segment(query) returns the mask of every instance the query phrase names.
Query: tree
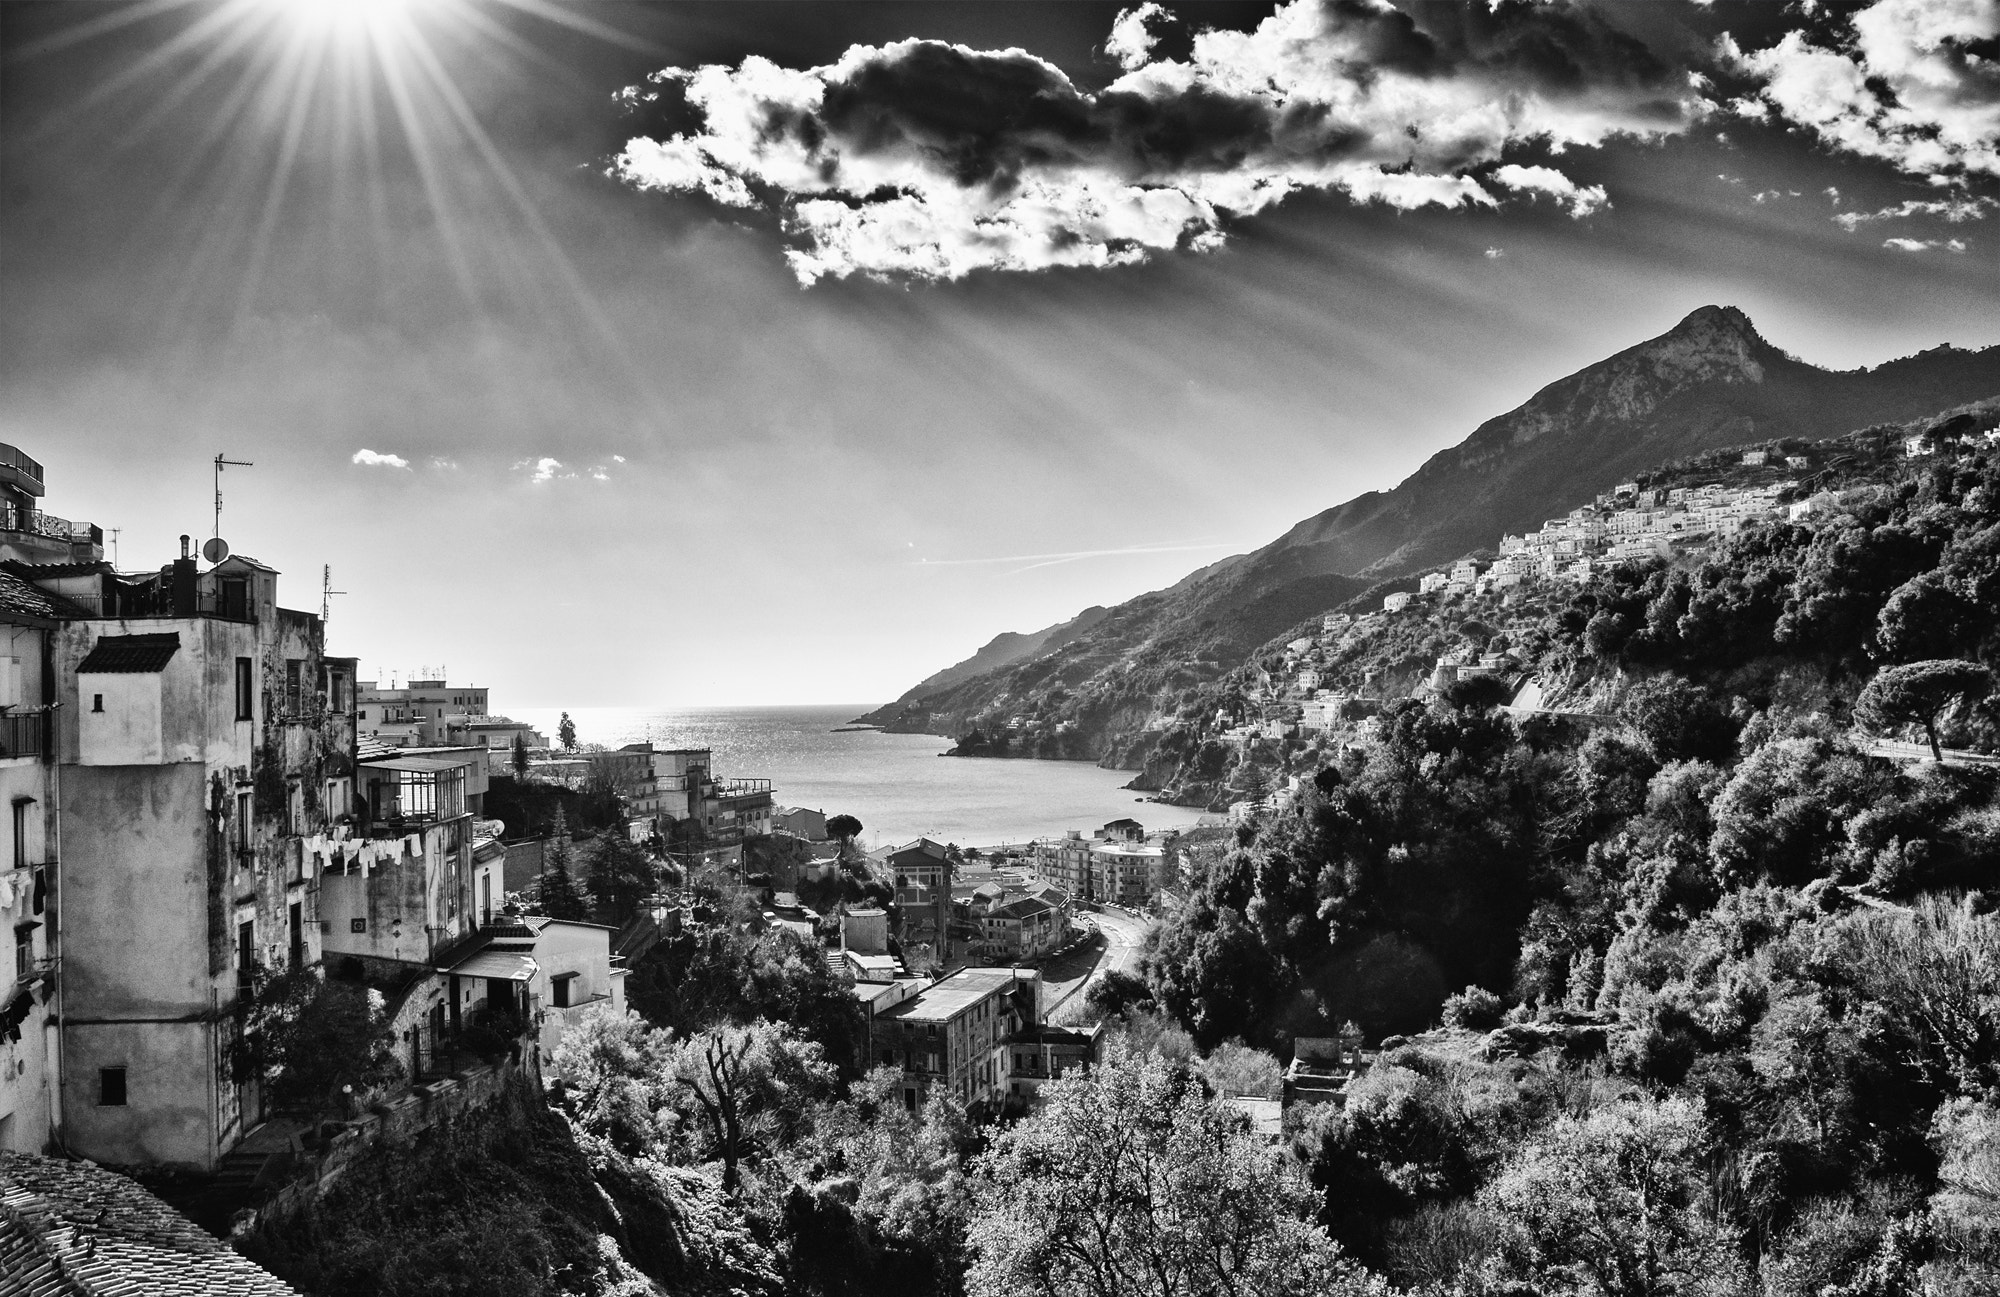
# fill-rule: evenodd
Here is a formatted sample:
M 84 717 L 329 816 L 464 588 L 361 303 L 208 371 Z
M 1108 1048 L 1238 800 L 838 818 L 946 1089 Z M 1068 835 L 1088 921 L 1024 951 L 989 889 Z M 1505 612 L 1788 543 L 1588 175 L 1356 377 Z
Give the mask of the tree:
M 846 854 L 853 840 L 863 832 L 863 823 L 852 815 L 843 813 L 828 818 L 826 822 L 826 832 L 841 843 L 842 855 Z
M 1581 1117 L 1565 1115 L 1516 1151 L 1480 1195 L 1481 1205 L 1502 1222 L 1501 1261 L 1505 1268 L 1540 1292 L 1613 1297 L 1690 1297 L 1738 1292 L 1741 1268 L 1733 1229 L 1707 1213 L 1708 1182 L 1703 1162 L 1705 1132 L 1702 1110 L 1693 1100 L 1679 1098 L 1624 1100 Z
M 740 1184 L 740 1166 L 778 1145 L 791 1142 L 810 1118 L 812 1105 L 830 1095 L 834 1074 L 818 1045 L 800 1038 L 791 1026 L 761 1020 L 746 1026 L 721 1026 L 678 1041 L 668 1054 L 666 1070 L 670 1101 L 677 1102 L 701 1159 L 722 1163 L 722 1188 L 733 1193 Z
M 516 732 L 512 743 L 511 762 L 514 775 L 517 779 L 523 779 L 527 776 L 529 769 L 528 749 L 523 735 Z
M 244 1034 L 236 1071 L 243 1080 L 258 1079 L 279 1107 L 308 1112 L 316 1119 L 343 1106 L 351 1094 L 388 1083 L 404 1071 L 395 1056 L 385 1001 L 380 992 L 363 984 L 325 980 L 317 968 L 290 968 L 264 982 L 241 1007 Z
M 575 724 L 568 713 L 563 711 L 558 726 L 558 736 L 561 744 L 565 750 L 574 750 L 577 745 Z
M 1877 728 L 1906 724 L 1921 725 L 1936 761 L 1943 761 L 1936 723 L 1945 711 L 1968 697 L 1983 697 L 1993 689 L 1992 671 L 1978 664 L 1956 659 L 1936 659 L 1883 668 L 1869 683 L 1855 704 L 1855 716 L 1862 724 Z
M 544 868 L 539 879 L 539 909 L 549 918 L 573 920 L 582 920 L 588 917 L 588 906 L 572 875 L 571 866 L 573 859 L 572 845 L 562 807 L 558 803 L 551 837 L 547 845 Z
M 641 846 L 631 841 L 629 835 L 613 827 L 599 838 L 592 860 L 588 885 L 590 894 L 601 909 L 609 914 L 614 924 L 622 924 L 638 912 L 639 907 L 658 890 L 660 878 L 660 868 Z
M 1219 1096 L 1250 1096 L 1276 1099 L 1282 1097 L 1283 1067 L 1276 1055 L 1247 1045 L 1238 1038 L 1221 1043 L 1201 1061 L 1197 1070 Z
M 1233 1104 L 1211 1098 L 1193 1072 L 1156 1055 L 1114 1051 L 1098 1067 L 1045 1085 L 1046 1108 L 1002 1134 L 979 1164 L 969 1238 L 977 1257 L 966 1283 L 972 1297 L 1034 1293 L 1049 1297 L 1169 1297 L 1253 1293 L 1273 1297 L 1364 1292 L 1363 1284 L 1313 1219 L 1321 1202 L 1294 1165 L 1265 1146 Z

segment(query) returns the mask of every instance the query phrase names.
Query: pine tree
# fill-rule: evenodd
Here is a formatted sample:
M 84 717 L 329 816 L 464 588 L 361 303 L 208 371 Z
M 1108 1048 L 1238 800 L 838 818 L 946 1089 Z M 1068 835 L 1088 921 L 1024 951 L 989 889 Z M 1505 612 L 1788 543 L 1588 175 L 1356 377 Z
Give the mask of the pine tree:
M 516 779 L 525 779 L 529 769 L 528 749 L 523 735 L 516 733 L 513 739 L 512 750 L 512 768 Z
M 571 872 L 573 850 L 562 807 L 558 805 L 539 885 L 541 913 L 550 918 L 576 920 L 587 918 L 589 907 Z

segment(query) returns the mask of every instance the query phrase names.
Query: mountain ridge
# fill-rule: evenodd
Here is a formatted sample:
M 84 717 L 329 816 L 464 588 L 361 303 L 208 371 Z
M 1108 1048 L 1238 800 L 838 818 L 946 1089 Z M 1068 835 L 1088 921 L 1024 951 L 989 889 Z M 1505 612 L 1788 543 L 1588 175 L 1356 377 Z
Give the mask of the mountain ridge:
M 1671 329 L 1544 385 L 1518 407 L 1484 421 L 1459 443 L 1434 454 L 1393 489 L 1363 494 L 1300 521 L 1261 549 L 1200 568 L 1174 585 L 1109 608 L 1089 628 L 982 668 L 969 659 L 931 677 L 949 677 L 942 687 L 919 686 L 865 718 L 893 729 L 960 735 L 1002 710 L 1021 740 L 1004 745 L 1009 754 L 1084 759 L 1132 769 L 1144 763 L 1146 728 L 1176 693 L 1233 665 L 1273 635 L 1381 583 L 1489 546 L 1505 533 L 1525 531 L 1653 465 L 1726 446 L 1787 438 L 1819 442 L 1871 424 L 1900 421 L 2000 392 L 2000 346 L 1971 351 L 1943 346 L 1861 369 L 1838 371 L 1812 366 L 1769 343 L 1740 308 L 1711 305 L 1692 311 Z

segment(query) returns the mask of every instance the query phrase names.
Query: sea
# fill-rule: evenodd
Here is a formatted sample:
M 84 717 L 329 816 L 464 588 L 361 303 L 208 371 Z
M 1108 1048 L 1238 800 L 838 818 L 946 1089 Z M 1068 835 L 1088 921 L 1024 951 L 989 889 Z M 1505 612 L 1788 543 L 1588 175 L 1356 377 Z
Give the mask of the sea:
M 1083 762 L 941 757 L 952 744 L 947 737 L 849 729 L 850 721 L 877 706 L 865 704 L 678 709 L 571 708 L 579 742 L 615 747 L 649 740 L 659 748 L 704 748 L 713 751 L 713 773 L 722 778 L 770 778 L 777 804 L 855 815 L 865 827 L 860 841 L 868 849 L 901 844 L 922 836 L 968 848 L 1018 844 L 1127 817 L 1139 820 L 1149 831 L 1192 827 L 1202 812 L 1147 801 L 1121 786 L 1134 776 Z M 555 742 L 561 709 L 513 707 L 507 712 Z

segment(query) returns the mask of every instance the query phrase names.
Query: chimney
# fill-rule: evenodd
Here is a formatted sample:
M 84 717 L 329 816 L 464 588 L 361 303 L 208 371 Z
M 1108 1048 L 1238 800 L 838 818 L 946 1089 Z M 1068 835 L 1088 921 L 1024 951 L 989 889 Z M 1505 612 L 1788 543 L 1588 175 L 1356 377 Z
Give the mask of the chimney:
M 173 563 L 172 594 L 174 613 L 176 617 L 191 617 L 197 614 L 198 590 L 196 581 L 197 565 L 190 553 L 190 537 L 184 533 L 180 538 L 181 544 L 181 556 Z

